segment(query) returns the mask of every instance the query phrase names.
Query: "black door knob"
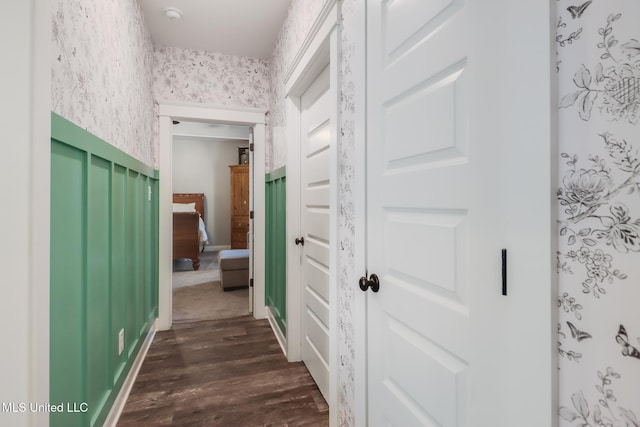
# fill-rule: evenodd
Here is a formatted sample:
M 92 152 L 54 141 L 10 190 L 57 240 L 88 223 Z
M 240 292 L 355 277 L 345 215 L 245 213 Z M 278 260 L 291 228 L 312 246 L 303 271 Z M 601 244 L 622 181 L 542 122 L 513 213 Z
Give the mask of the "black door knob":
M 359 281 L 359 286 L 361 290 L 366 292 L 370 287 L 373 292 L 378 292 L 380 288 L 380 283 L 377 275 L 375 274 L 371 274 L 368 279 L 364 276 L 361 277 Z
M 304 246 L 304 237 L 299 237 L 301 238 L 296 238 L 295 240 L 295 244 L 298 245 Z

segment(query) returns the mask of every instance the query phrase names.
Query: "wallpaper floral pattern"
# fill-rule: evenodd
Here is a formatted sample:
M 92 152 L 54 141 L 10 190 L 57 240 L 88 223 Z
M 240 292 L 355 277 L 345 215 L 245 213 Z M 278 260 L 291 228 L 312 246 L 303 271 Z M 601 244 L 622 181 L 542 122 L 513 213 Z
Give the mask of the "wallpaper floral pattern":
M 331 410 L 338 410 L 338 425 L 343 426 L 351 426 L 355 424 L 353 409 L 354 405 L 354 346 L 353 309 L 355 296 L 353 283 L 357 283 L 355 271 L 354 236 L 354 209 L 352 188 L 354 180 L 354 141 L 355 83 L 351 67 L 354 55 L 354 32 L 355 6 L 359 0 L 342 0 L 341 5 L 341 21 L 340 98 L 340 136 L 338 142 L 339 163 L 338 168 L 339 177 L 338 188 L 340 204 L 338 221 L 339 231 L 340 264 L 336 267 L 338 271 L 338 354 L 339 358 L 338 375 L 338 407 Z M 270 128 L 268 134 L 268 143 L 272 153 L 268 155 L 267 170 L 272 170 L 286 164 L 286 128 L 288 121 L 284 100 L 284 74 L 293 59 L 306 35 L 323 6 L 325 0 L 292 0 L 286 20 L 276 42 L 271 59 L 270 82 Z
M 260 108 L 267 109 L 269 88 L 269 64 L 267 60 L 173 47 L 155 46 L 153 54 L 154 62 L 153 84 L 155 99 L 159 102 L 182 102 L 205 103 L 223 106 Z
M 559 96 L 560 180 L 557 195 L 559 206 L 559 246 L 557 256 L 560 292 L 557 302 L 559 308 L 558 343 L 560 387 L 559 417 L 561 427 L 575 426 L 640 427 L 640 312 L 637 307 L 640 300 L 640 164 L 640 76 L 640 3 L 634 0 L 600 1 L 580 1 L 558 0 L 557 45 L 557 61 Z
M 270 82 L 269 103 L 269 120 L 270 128 L 267 132 L 267 160 L 266 171 L 272 171 L 286 164 L 286 143 L 284 130 L 287 125 L 285 102 L 285 95 L 284 76 L 322 7 L 324 0 L 292 0 L 284 22 L 277 38 L 271 55 L 269 77 Z
M 52 107 L 53 111 L 143 162 L 157 168 L 157 151 L 153 136 L 152 44 L 140 9 L 136 0 L 93 1 L 85 0 L 52 0 Z
M 239 108 L 259 108 L 267 110 L 269 106 L 269 61 L 263 59 L 244 57 L 212 52 L 165 46 L 154 46 L 153 57 L 154 61 L 153 80 L 153 89 L 156 102 L 154 109 L 154 140 L 158 142 L 158 128 L 157 124 L 158 110 L 157 105 L 164 102 L 205 103 L 219 106 Z M 268 146 L 265 152 L 268 159 L 272 149 Z
M 355 400 L 354 364 L 355 358 L 354 314 L 353 309 L 355 302 L 355 284 L 358 280 L 355 257 L 355 213 L 353 187 L 354 183 L 355 147 L 355 81 L 351 66 L 355 59 L 355 35 L 356 3 L 363 0 L 343 0 L 341 7 L 340 82 L 340 135 L 338 151 L 338 190 L 340 203 L 338 213 L 340 262 L 338 273 L 338 349 L 340 365 L 338 367 L 338 421 L 341 426 L 355 426 L 355 415 L 353 411 Z

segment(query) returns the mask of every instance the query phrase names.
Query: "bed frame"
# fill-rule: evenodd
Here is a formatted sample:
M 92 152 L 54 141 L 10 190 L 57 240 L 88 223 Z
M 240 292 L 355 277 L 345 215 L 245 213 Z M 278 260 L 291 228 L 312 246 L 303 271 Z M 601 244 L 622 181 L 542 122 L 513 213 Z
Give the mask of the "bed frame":
M 194 270 L 198 270 L 200 266 L 199 217 L 203 217 L 204 211 L 204 193 L 173 193 L 173 203 L 195 203 L 196 213 L 183 213 L 173 212 L 173 260 L 187 258 L 192 260 L 192 265 Z

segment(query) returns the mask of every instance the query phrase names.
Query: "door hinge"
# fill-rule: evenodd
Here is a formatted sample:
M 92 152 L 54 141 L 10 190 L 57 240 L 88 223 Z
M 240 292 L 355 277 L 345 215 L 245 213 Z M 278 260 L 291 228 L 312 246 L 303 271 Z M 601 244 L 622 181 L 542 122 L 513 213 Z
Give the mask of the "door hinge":
M 253 287 L 254 286 L 253 282 L 254 284 L 254 280 L 252 277 L 249 281 L 249 287 Z
M 252 153 L 254 150 L 254 143 L 250 143 L 249 145 L 249 149 Z
M 250 211 L 249 216 L 250 219 L 254 219 L 254 211 L 252 211 L 254 210 Z

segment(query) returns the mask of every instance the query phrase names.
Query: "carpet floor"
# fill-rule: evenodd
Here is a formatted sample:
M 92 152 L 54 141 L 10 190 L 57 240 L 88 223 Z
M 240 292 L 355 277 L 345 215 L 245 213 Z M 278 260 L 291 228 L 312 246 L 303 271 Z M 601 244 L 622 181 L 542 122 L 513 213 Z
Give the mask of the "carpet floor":
M 175 323 L 232 318 L 249 314 L 248 299 L 248 287 L 224 292 L 220 283 L 220 277 L 218 261 L 218 251 L 215 252 L 205 252 L 201 254 L 201 268 L 197 271 L 192 270 L 191 260 L 182 260 L 174 261 L 172 282 L 173 292 L 173 322 Z
M 193 270 L 191 260 L 184 259 L 180 260 L 174 260 L 173 264 L 172 285 L 173 289 L 220 280 L 220 274 L 218 260 L 218 251 L 202 252 L 200 257 L 201 265 L 198 271 Z

